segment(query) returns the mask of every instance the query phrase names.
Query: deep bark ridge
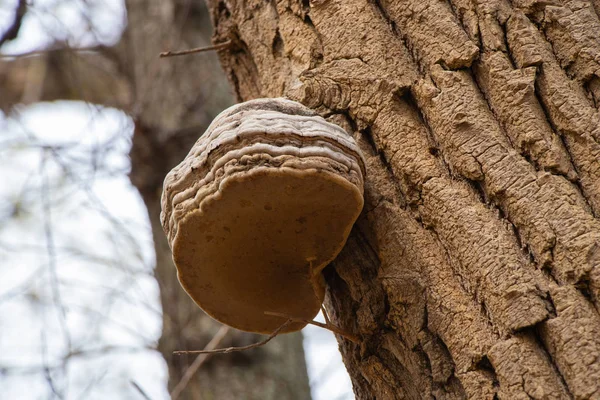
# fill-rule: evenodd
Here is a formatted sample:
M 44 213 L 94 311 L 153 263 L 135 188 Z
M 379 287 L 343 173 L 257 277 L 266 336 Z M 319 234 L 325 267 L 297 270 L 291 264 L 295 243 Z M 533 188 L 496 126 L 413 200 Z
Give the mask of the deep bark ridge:
M 321 271 L 338 255 L 363 207 L 363 189 L 364 159 L 353 138 L 339 127 L 327 121 L 302 104 L 282 98 L 253 100 L 230 107 L 219 115 L 195 144 L 186 158 L 166 176 L 162 200 L 162 223 L 170 243 L 181 284 L 198 305 L 215 319 L 241 330 L 262 333 L 271 333 L 287 320 L 266 313 L 278 313 L 297 319 L 310 320 L 319 312 L 324 298 L 325 286 Z M 295 322 L 282 328 L 282 332 L 298 331 L 305 326 L 305 322 Z
M 215 29 L 215 43 L 231 40 L 233 46 L 218 53 L 240 100 L 284 95 L 303 103 L 352 132 L 367 156 L 364 212 L 332 269 L 326 269 L 329 308 L 334 323 L 363 338 L 362 347 L 340 338 L 341 349 L 358 398 L 445 398 L 504 399 L 600 398 L 600 220 L 600 121 L 598 112 L 600 88 L 600 1 L 571 0 L 559 2 L 531 0 L 502 1 L 436 0 L 329 0 L 231 1 L 209 0 Z

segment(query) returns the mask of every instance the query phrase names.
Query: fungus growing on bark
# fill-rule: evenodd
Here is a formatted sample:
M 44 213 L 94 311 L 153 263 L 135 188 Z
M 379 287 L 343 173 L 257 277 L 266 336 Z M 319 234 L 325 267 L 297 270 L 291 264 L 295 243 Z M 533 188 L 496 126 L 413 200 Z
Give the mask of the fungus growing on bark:
M 363 205 L 363 185 L 364 163 L 359 149 L 351 137 L 339 127 L 328 122 L 301 104 L 283 98 L 254 100 L 233 106 L 220 114 L 195 144 L 185 159 L 167 175 L 164 185 L 161 220 L 172 250 L 180 281 L 185 290 L 204 311 L 217 320 L 238 329 L 268 334 L 280 326 L 286 319 L 264 313 L 273 312 L 310 320 L 318 313 L 324 297 L 325 286 L 321 271 L 340 252 Z M 300 330 L 306 323 L 295 322 L 285 327 L 284 332 Z

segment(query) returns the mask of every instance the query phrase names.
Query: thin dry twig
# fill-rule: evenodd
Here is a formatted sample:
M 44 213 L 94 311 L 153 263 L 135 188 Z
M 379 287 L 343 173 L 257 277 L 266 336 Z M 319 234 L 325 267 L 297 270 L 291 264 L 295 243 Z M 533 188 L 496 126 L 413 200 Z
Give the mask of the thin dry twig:
M 340 328 L 330 323 L 324 324 L 313 320 L 309 320 L 301 318 L 292 317 L 282 313 L 272 312 L 265 312 L 266 315 L 270 315 L 288 319 L 295 322 L 300 322 L 312 325 L 323 328 L 341 336 L 351 341 L 356 344 L 360 344 L 359 338 L 353 335 L 346 332 Z
M 209 358 L 210 354 L 204 353 L 198 355 L 192 364 L 188 367 L 183 376 L 173 390 L 171 394 L 171 399 L 176 400 L 180 395 L 186 387 L 189 382 L 193 376 L 204 362 Z M 223 325 L 220 329 L 211 340 L 205 347 L 204 350 L 214 350 L 219 344 L 229 331 L 229 327 Z
M 179 56 L 192 54 L 209 51 L 224 49 L 231 45 L 231 39 L 224 42 L 210 46 L 194 48 L 186 50 L 180 51 L 171 51 L 161 52 L 159 55 L 160 58 Z
M 294 319 L 289 319 L 274 331 L 264 340 L 260 342 L 245 346 L 237 347 L 231 347 L 219 349 L 209 350 L 182 351 L 174 351 L 173 354 L 175 355 L 192 354 L 225 354 L 233 352 L 244 351 L 263 346 L 277 336 L 280 332 L 282 330 L 292 323 Z

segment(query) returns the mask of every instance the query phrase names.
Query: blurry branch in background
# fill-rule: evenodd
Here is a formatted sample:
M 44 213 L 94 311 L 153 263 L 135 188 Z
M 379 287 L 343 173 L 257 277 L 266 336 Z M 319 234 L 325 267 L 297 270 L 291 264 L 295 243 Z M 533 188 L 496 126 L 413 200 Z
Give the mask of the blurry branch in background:
M 65 342 L 68 354 L 72 351 L 72 339 L 66 321 L 67 320 L 65 308 L 61 298 L 61 295 L 57 273 L 57 264 L 52 219 L 49 180 L 45 166 L 47 158 L 44 153 L 39 171 L 42 178 L 41 197 L 43 205 L 44 229 L 48 261 L 48 269 L 50 277 L 50 289 L 52 293 L 52 300 L 54 308 L 59 311 L 59 322 Z M 62 390 L 57 389 L 54 383 L 53 378 L 48 366 L 46 330 L 41 329 L 42 352 L 42 356 L 45 366 L 44 371 L 50 388 L 53 394 L 60 398 L 63 398 L 66 387 Z
M 93 103 L 120 108 L 127 108 L 131 101 L 131 90 L 129 82 L 123 74 L 124 67 L 113 49 L 105 46 L 95 46 L 87 48 L 74 49 L 56 43 L 52 48 L 11 55 L 4 54 L 0 58 L 0 86 L 4 88 L 3 95 L 0 99 L 0 108 L 6 112 L 15 104 L 29 104 L 41 101 L 64 100 L 83 100 Z
M 40 174 L 42 177 L 41 197 L 43 205 L 44 230 L 48 261 L 48 268 L 50 276 L 50 286 L 52 294 L 53 306 L 59 310 L 60 322 L 62 333 L 66 339 L 67 349 L 69 353 L 72 351 L 72 341 L 66 321 L 66 313 L 64 305 L 62 301 L 57 270 L 57 259 L 54 236 L 52 221 L 52 209 L 50 197 L 50 189 L 48 173 L 45 169 L 46 160 L 48 155 L 44 154 L 42 163 L 40 165 Z
M 140 385 L 133 380 L 130 381 L 130 382 L 135 389 L 140 393 L 145 400 L 152 400 L 148 394 L 144 391 Z
M 70 47 L 67 43 L 57 43 L 50 47 L 45 49 L 28 51 L 20 53 L 4 53 L 0 54 L 0 59 L 11 60 L 19 58 L 24 58 L 37 56 L 59 51 L 67 51 L 72 53 L 91 52 L 106 52 L 110 53 L 111 47 L 101 45 L 86 47 L 78 47 L 74 48 Z
M 12 40 L 16 38 L 19 32 L 22 25 L 23 19 L 25 15 L 27 7 L 26 0 L 19 0 L 12 23 L 10 25 L 2 35 L 0 35 L 0 46 L 6 42 Z
M 100 24 L 94 21 L 93 14 L 97 12 L 107 12 L 108 6 L 102 2 L 83 0 L 83 5 L 77 0 L 70 2 L 57 1 L 41 2 L 32 2 L 28 5 L 26 0 L 19 0 L 14 11 L 14 16 L 9 26 L 4 33 L 0 33 L 0 44 L 3 48 L 0 54 L 0 85 L 2 92 L 0 99 L 0 110 L 8 114 L 15 104 L 26 105 L 42 101 L 65 100 L 79 100 L 111 107 L 127 109 L 131 102 L 130 72 L 124 43 L 106 44 L 96 30 L 102 25 L 106 31 L 106 22 Z M 33 26 L 35 31 L 41 29 L 46 30 L 44 39 L 38 38 L 44 44 L 36 44 L 33 50 L 14 50 L 7 52 L 5 45 L 12 44 L 27 36 L 24 30 Z M 64 20 L 58 14 L 71 7 L 65 15 L 69 17 Z M 118 27 L 118 20 L 112 23 L 115 27 L 114 31 L 118 32 L 124 27 Z
M 131 122 L 121 113 L 90 105 L 59 104 L 13 109 L 9 119 L 0 120 L 4 137 L 0 142 L 0 174 L 5 179 L 0 191 L 0 310 L 0 325 L 12 327 L 0 333 L 0 385 L 3 389 L 3 397 L 11 398 L 29 382 L 28 395 L 37 398 L 84 398 L 101 384 L 104 391 L 132 373 L 114 375 L 115 367 L 122 371 L 126 364 L 140 355 L 154 353 L 159 333 L 161 314 L 157 296 L 149 301 L 142 285 L 154 281 L 151 264 L 144 261 L 143 240 L 151 247 L 148 226 L 133 224 L 114 212 L 119 210 L 105 204 L 106 194 L 99 190 L 109 181 L 126 178 L 128 170 L 126 159 L 132 127 Z M 71 117 L 67 126 L 59 111 L 68 109 Z M 113 113 L 113 124 L 106 124 L 107 112 Z M 77 110 L 83 116 L 77 124 Z M 148 328 L 148 321 L 153 321 L 154 327 Z M 129 316 L 133 311 L 139 318 Z

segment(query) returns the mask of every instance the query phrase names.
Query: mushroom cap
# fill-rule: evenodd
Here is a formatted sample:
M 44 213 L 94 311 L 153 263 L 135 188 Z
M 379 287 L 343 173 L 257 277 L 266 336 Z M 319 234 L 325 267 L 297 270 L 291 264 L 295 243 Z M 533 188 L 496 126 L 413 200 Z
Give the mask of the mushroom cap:
M 282 318 L 264 314 L 269 311 L 309 320 L 318 313 L 324 297 L 325 287 L 321 271 L 340 252 L 363 205 L 363 179 L 364 163 L 358 148 L 350 136 L 340 128 L 327 122 L 308 108 L 286 99 L 258 99 L 232 107 L 220 114 L 194 146 L 184 161 L 166 176 L 163 194 L 161 219 L 171 247 L 180 282 L 192 299 L 208 314 L 217 320 L 238 329 L 252 332 L 271 333 L 286 321 Z M 306 323 L 293 323 L 286 327 L 285 332 L 300 330 Z

